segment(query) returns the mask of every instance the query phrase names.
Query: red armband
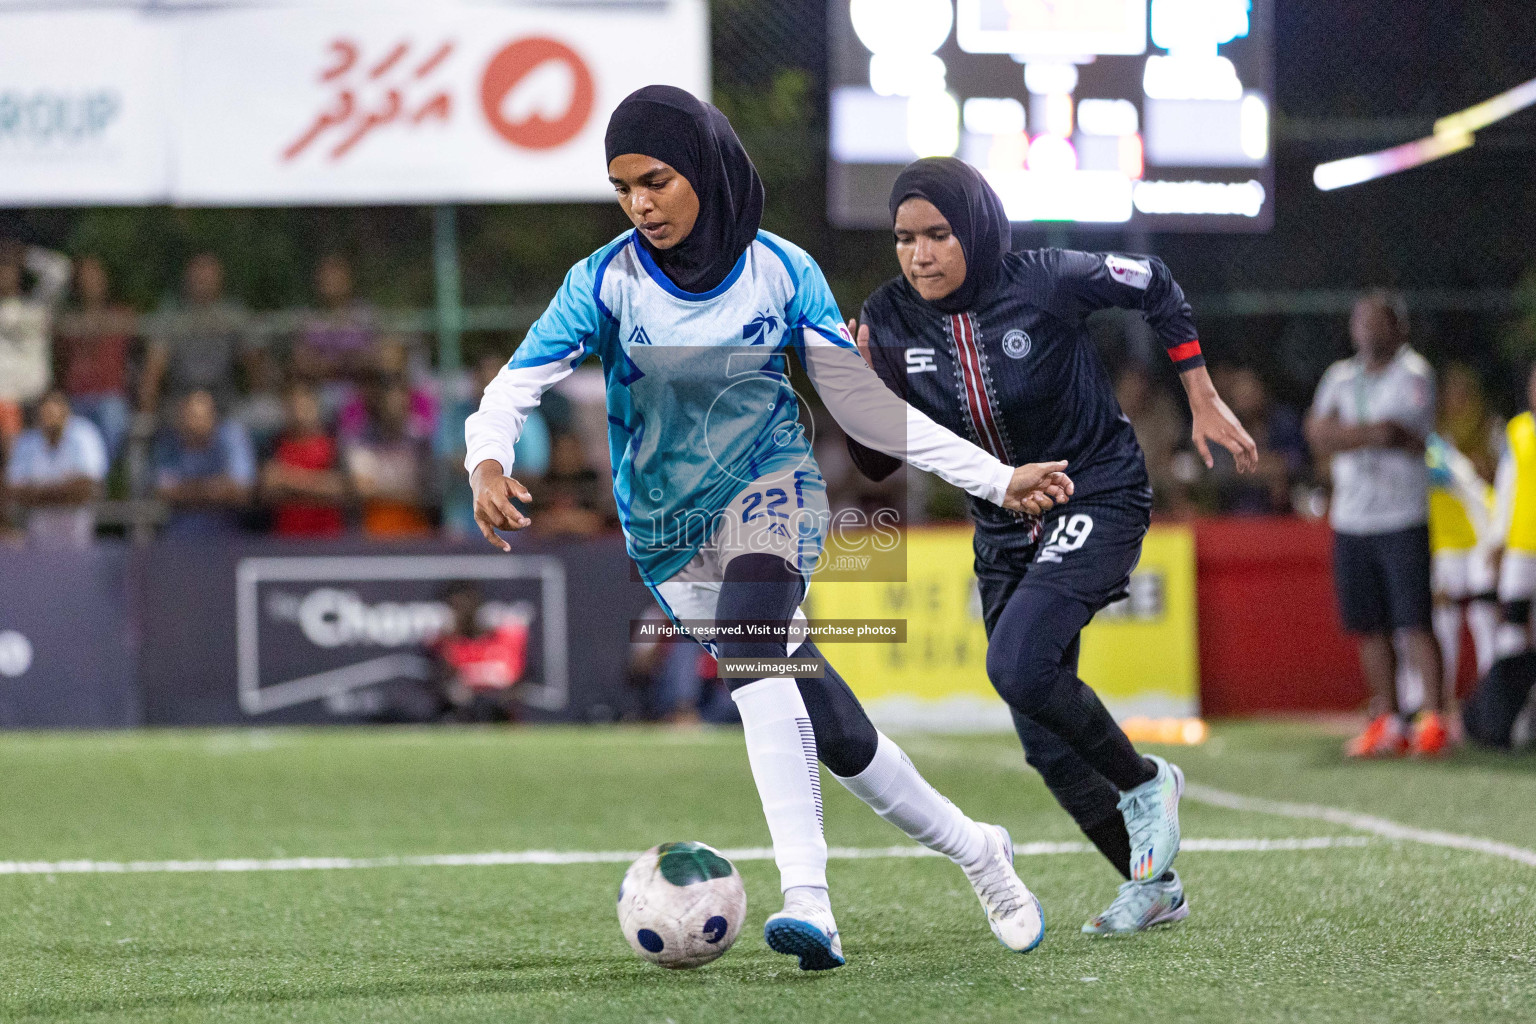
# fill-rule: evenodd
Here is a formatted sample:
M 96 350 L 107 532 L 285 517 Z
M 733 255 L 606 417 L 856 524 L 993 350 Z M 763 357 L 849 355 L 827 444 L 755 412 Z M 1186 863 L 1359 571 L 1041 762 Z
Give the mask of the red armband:
M 1198 338 L 1167 348 L 1169 358 L 1176 364 L 1180 364 L 1192 359 L 1202 357 L 1202 351 Z

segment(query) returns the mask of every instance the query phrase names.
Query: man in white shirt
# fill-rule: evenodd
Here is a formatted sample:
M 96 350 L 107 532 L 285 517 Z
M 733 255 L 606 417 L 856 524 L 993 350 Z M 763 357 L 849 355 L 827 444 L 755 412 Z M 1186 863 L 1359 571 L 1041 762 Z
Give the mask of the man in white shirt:
M 1335 582 L 1345 628 L 1359 636 L 1362 668 L 1371 691 L 1371 724 L 1345 748 L 1351 756 L 1437 755 L 1447 750 L 1448 736 L 1443 719 L 1441 658 L 1432 627 L 1431 564 L 1428 528 L 1428 474 L 1424 456 L 1426 439 L 1434 428 L 1435 392 L 1433 372 L 1426 361 L 1407 345 L 1408 320 L 1400 297 L 1375 291 L 1356 302 L 1349 328 L 1357 354 L 1330 367 L 1319 386 L 1307 424 L 1307 436 L 1317 458 L 1330 458 L 1333 492 L 1330 518 L 1335 534 Z M 1424 681 L 1425 709 L 1411 729 L 1400 717 L 1395 686 L 1394 632 L 1399 632 Z
M 99 431 L 87 418 L 72 415 L 66 395 L 56 390 L 45 395 L 37 409 L 36 426 L 18 436 L 5 476 L 13 500 L 29 513 L 27 527 L 29 543 L 39 547 L 82 548 L 91 544 L 95 525 L 93 502 L 109 469 L 105 444 Z

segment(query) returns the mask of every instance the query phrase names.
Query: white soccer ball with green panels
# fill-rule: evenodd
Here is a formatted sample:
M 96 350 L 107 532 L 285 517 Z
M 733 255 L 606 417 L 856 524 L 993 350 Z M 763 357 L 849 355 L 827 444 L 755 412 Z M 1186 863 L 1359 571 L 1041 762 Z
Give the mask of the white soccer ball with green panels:
M 618 894 L 618 916 L 625 938 L 639 957 L 668 969 L 696 968 L 716 959 L 732 946 L 738 935 L 745 917 L 746 899 L 741 877 L 732 863 L 713 848 L 698 842 L 665 843 L 648 850 L 627 869 Z

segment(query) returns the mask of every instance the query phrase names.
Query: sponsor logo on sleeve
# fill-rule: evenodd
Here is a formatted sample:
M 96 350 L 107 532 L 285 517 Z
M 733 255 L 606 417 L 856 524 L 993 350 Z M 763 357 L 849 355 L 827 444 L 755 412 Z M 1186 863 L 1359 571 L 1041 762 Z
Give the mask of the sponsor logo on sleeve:
M 1123 284 L 1142 290 L 1147 289 L 1152 279 L 1152 272 L 1149 262 L 1111 255 L 1105 258 L 1105 264 L 1113 278 Z

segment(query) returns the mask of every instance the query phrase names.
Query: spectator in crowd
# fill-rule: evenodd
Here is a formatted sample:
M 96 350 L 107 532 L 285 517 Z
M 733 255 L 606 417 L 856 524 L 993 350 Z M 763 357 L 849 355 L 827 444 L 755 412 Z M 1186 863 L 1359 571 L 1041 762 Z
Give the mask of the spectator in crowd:
M 214 397 L 207 390 L 195 390 L 182 397 L 177 408 L 175 427 L 159 437 L 152 459 L 155 496 L 171 508 L 164 532 L 170 536 L 215 536 L 239 530 L 242 512 L 248 506 L 256 479 L 254 452 L 244 431 L 235 421 L 221 421 Z
M 1536 637 L 1533 633 L 1533 602 L 1536 598 L 1536 365 L 1531 367 L 1526 378 L 1526 408 L 1509 421 L 1505 433 L 1505 445 L 1496 474 L 1494 511 L 1491 526 L 1492 555 L 1498 568 L 1497 595 L 1502 619 L 1495 633 L 1495 660 L 1462 710 L 1466 734 L 1483 744 L 1503 748 L 1528 748 L 1536 726 L 1536 704 L 1531 696 L 1536 687 Z
M 1492 479 L 1497 469 L 1498 453 L 1503 444 L 1504 420 L 1488 408 L 1482 384 L 1475 372 L 1464 363 L 1447 364 L 1441 376 L 1440 403 L 1436 431 L 1470 460 L 1480 476 L 1486 480 Z
M 344 438 L 353 439 L 362 436 L 369 424 L 372 396 L 382 388 L 397 386 L 404 388 L 408 396 L 407 434 L 415 438 L 433 438 L 439 416 L 437 385 L 429 366 L 404 336 L 393 334 L 380 337 L 370 358 L 368 371 L 363 377 L 364 387 L 352 389 L 351 396 L 342 406 L 336 416 L 338 433 Z
M 555 436 L 551 446 L 550 466 L 538 504 L 534 507 L 532 517 L 535 529 L 548 534 L 588 536 L 601 532 L 607 524 L 604 495 L 611 494 L 611 489 L 590 464 L 579 436 L 569 433 Z
M 237 369 L 244 372 L 248 382 L 259 377 L 254 365 L 264 357 L 247 308 L 224 294 L 224 266 L 214 253 L 204 252 L 192 257 L 185 269 L 181 299 L 165 303 L 153 319 L 140 388 L 140 408 L 151 413 L 158 411 L 162 398 L 176 400 L 195 391 L 207 391 L 222 408 L 231 408 L 238 392 Z
M 517 720 L 516 686 L 525 679 L 532 608 L 519 608 L 491 623 L 485 622 L 485 601 L 479 585 L 466 581 L 450 585 L 443 596 L 452 614 L 451 628 L 431 645 L 430 651 L 448 717 L 454 721 L 483 722 Z
M 294 374 L 316 383 L 325 417 L 331 420 L 356 393 L 356 386 L 373 367 L 375 332 L 375 313 L 371 306 L 355 298 L 352 267 L 348 260 L 337 252 L 322 257 L 316 266 L 313 280 L 316 303 L 314 310 L 307 314 L 293 343 L 292 359 Z
M 272 510 L 272 533 L 284 537 L 336 537 L 345 532 L 343 505 L 347 497 L 348 479 L 341 469 L 337 442 L 326 432 L 316 392 L 303 385 L 293 385 L 286 394 L 286 425 L 261 473 L 261 494 Z
M 136 332 L 136 315 L 130 307 L 112 301 L 109 275 L 103 262 L 93 255 L 80 259 L 75 266 L 75 293 L 78 306 L 61 319 L 56 345 L 57 375 L 74 411 L 90 420 L 101 432 L 110 459 L 117 457 L 128 431 L 131 413 L 128 391 L 130 352 Z
M 35 426 L 19 435 L 7 468 L 6 479 L 13 501 L 27 512 L 28 542 L 41 548 L 82 548 L 89 545 L 94 536 L 94 501 L 108 470 L 108 457 L 100 432 L 88 419 L 72 414 L 68 398 L 61 390 L 49 391 L 37 406 Z
M 631 640 L 627 671 L 628 683 L 639 691 L 644 719 L 678 725 L 739 723 L 739 715 L 723 682 L 718 679 L 715 659 L 696 643 L 685 638 L 661 638 Z M 667 627 L 671 623 L 654 607 L 643 615 L 641 622 L 654 629 Z
M 268 451 L 289 422 L 283 367 L 273 359 L 261 358 L 254 360 L 249 366 L 246 392 L 234 399 L 229 411 L 229 419 L 239 424 L 257 451 Z
M 48 389 L 52 380 L 51 335 L 55 307 L 70 281 L 71 265 L 67 256 L 41 248 L 24 246 L 14 240 L 0 239 L 0 458 L 8 449 L 23 427 L 23 407 L 38 400 Z M 30 289 L 25 286 L 28 273 L 33 278 Z
M 1432 627 L 1431 562 L 1428 526 L 1428 472 L 1425 460 L 1426 439 L 1434 428 L 1434 377 L 1428 363 L 1408 345 L 1408 316 L 1399 296 L 1375 291 L 1355 303 L 1349 330 L 1358 355 L 1331 365 L 1319 385 L 1306 428 L 1314 453 L 1330 462 L 1333 490 L 1330 518 L 1335 534 L 1335 583 L 1345 628 L 1359 636 L 1362 669 L 1371 691 L 1371 724 L 1345 748 L 1350 756 L 1436 755 L 1446 750 L 1450 739 L 1442 716 L 1445 693 L 1440 652 Z M 1401 718 L 1396 688 L 1395 631 L 1401 633 L 1424 684 L 1424 709 L 1411 729 Z
M 1199 472 L 1191 452 L 1181 462 L 1179 449 L 1189 430 L 1185 415 L 1164 388 L 1158 386 L 1144 365 L 1132 361 L 1122 369 L 1116 380 L 1116 396 L 1122 410 L 1130 422 L 1145 456 L 1146 466 L 1152 486 L 1155 506 L 1158 510 L 1183 513 L 1189 509 L 1188 484 Z
M 1259 446 L 1259 460 L 1256 474 L 1238 475 L 1232 460 L 1218 455 L 1215 469 L 1207 478 L 1215 490 L 1217 511 L 1233 514 L 1268 515 L 1286 514 L 1292 510 L 1291 487 L 1306 474 L 1308 459 L 1301 416 L 1294 408 L 1273 401 L 1261 378 L 1252 368 L 1244 366 L 1219 367 L 1212 375 L 1217 381 L 1218 391 L 1227 397 L 1231 409 Z
M 395 381 L 371 389 L 369 426 L 361 438 L 347 445 L 346 464 L 352 488 L 362 502 L 362 525 L 364 534 L 377 538 L 401 538 L 427 535 L 433 530 L 430 512 L 434 506 L 436 477 L 429 440 L 410 434 L 411 394 L 403 382 Z
M 473 372 L 460 386 L 461 395 L 447 406 L 440 422 L 435 445 L 443 480 L 443 530 L 451 536 L 460 537 L 478 536 L 479 530 L 474 521 L 472 494 L 463 464 L 466 455 L 465 420 L 476 410 L 486 386 L 499 372 L 505 361 L 500 356 L 484 355 L 476 363 Z M 537 407 L 530 414 L 516 443 L 513 455 L 522 481 L 541 478 L 548 470 L 550 458 L 550 435 L 543 414 Z

